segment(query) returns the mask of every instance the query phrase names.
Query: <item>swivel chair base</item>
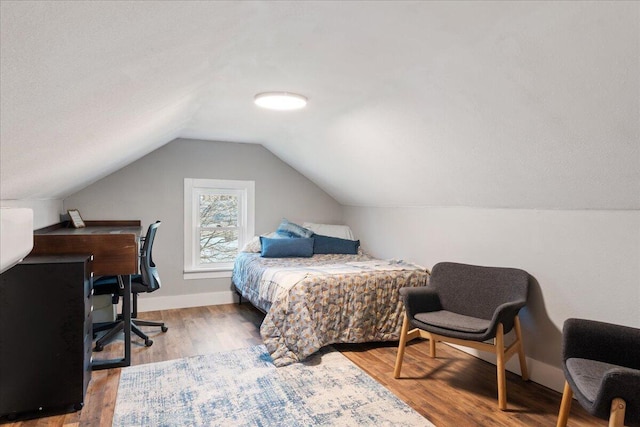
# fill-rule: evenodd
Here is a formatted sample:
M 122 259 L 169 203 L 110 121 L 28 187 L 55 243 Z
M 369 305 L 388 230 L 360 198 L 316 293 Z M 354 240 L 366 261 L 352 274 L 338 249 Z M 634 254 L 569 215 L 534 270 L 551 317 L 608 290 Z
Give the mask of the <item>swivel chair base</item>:
M 97 332 L 108 330 L 108 332 L 98 339 L 96 342 L 94 350 L 98 352 L 102 351 L 105 345 L 114 339 L 117 334 L 124 330 L 124 321 L 120 320 L 119 321 L 103 324 L 93 328 L 94 337 Z M 168 328 L 163 322 L 150 321 L 138 319 L 132 319 L 131 324 L 131 331 L 144 340 L 144 344 L 148 347 L 152 345 L 153 342 L 138 326 L 153 326 L 160 327 L 162 332 L 167 332 Z

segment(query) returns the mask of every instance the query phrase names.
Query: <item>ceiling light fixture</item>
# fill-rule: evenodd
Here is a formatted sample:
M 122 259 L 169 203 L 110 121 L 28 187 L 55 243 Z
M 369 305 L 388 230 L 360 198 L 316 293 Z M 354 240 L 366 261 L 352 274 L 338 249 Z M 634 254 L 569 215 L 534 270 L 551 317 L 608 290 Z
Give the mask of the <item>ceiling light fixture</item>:
M 298 94 L 287 92 L 265 92 L 257 94 L 254 98 L 255 104 L 263 108 L 275 110 L 293 110 L 303 108 L 307 103 L 307 98 Z

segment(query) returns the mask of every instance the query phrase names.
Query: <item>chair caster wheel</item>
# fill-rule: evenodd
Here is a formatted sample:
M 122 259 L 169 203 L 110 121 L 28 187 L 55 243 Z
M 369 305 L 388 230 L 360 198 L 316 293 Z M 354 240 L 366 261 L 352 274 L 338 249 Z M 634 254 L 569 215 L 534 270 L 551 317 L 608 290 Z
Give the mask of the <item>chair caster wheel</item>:
M 96 343 L 94 350 L 94 351 L 99 352 L 103 351 L 104 347 L 103 345 L 97 344 Z
M 166 332 L 168 331 L 168 327 L 164 326 L 161 326 L 161 330 L 162 332 Z
M 150 347 L 153 343 L 153 340 L 149 339 L 145 340 L 145 345 L 146 347 Z

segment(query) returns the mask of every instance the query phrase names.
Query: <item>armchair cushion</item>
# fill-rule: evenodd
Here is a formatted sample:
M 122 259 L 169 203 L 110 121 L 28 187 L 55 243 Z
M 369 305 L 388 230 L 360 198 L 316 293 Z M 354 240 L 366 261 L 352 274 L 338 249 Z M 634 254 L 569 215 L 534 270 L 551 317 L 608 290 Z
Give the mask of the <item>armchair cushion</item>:
M 588 400 L 592 402 L 596 400 L 598 393 L 602 386 L 603 381 L 607 373 L 616 371 L 620 374 L 631 374 L 635 373 L 640 374 L 640 371 L 636 371 L 632 369 L 604 362 L 579 358 L 571 358 L 566 361 L 566 367 L 570 374 L 577 388 Z
M 444 310 L 435 311 L 415 314 L 415 319 L 421 322 L 446 329 L 457 331 L 476 333 L 481 333 L 486 332 L 489 327 L 491 322 L 487 320 L 463 315 Z

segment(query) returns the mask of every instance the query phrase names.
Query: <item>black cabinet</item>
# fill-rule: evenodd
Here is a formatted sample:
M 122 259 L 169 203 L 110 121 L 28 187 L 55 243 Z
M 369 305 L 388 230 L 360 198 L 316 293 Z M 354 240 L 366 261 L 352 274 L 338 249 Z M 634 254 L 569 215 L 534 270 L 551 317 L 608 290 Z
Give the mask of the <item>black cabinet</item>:
M 37 256 L 27 257 L 20 263 L 0 275 L 0 416 L 17 414 L 23 412 L 72 409 L 81 409 L 91 374 L 92 323 L 91 319 L 92 297 L 91 255 L 64 255 L 60 256 Z

